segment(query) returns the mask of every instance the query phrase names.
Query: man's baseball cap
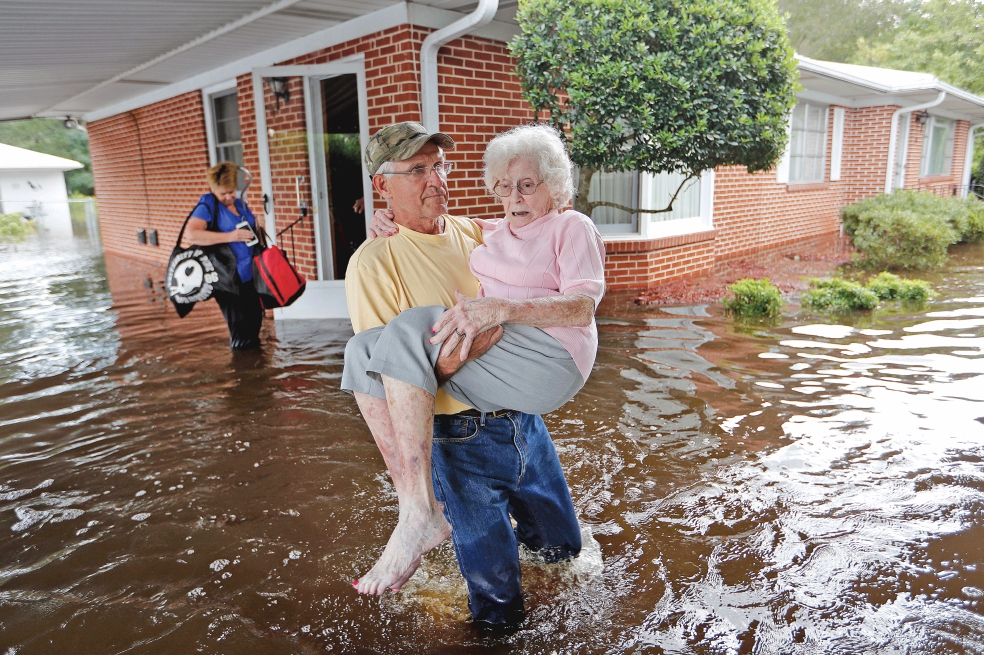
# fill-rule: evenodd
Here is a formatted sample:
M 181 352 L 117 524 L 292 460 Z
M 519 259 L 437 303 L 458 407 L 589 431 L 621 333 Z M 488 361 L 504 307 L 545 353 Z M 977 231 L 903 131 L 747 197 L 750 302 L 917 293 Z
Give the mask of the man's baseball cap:
M 392 124 L 381 129 L 372 136 L 365 150 L 365 163 L 370 176 L 374 175 L 381 165 L 387 161 L 402 161 L 413 156 L 427 143 L 432 141 L 442 148 L 448 150 L 453 149 L 455 145 L 454 141 L 446 134 L 440 132 L 428 133 L 421 123 L 410 121 Z

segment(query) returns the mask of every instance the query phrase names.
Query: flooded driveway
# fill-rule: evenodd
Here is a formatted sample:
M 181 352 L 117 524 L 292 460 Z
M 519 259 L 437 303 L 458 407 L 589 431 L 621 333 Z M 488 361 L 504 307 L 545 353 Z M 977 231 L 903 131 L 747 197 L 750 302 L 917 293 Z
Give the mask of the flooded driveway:
M 736 327 L 714 306 L 612 309 L 600 321 L 601 349 L 593 377 L 575 400 L 548 418 L 587 538 L 583 556 L 571 566 L 523 565 L 529 617 L 517 634 L 501 637 L 479 636 L 468 628 L 465 589 L 448 542 L 433 553 L 403 592 L 380 599 L 356 596 L 349 583 L 373 563 L 397 519 L 395 493 L 353 400 L 338 390 L 348 322 L 308 321 L 267 325 L 263 352 L 232 355 L 218 311 L 206 305 L 179 322 L 160 291 L 160 269 L 103 257 L 98 245 L 79 239 L 63 242 L 30 241 L 0 250 L 0 654 L 141 653 L 275 654 L 294 653 L 984 653 L 984 257 L 979 246 L 958 249 L 949 270 L 933 278 L 942 296 L 922 309 L 890 307 L 873 314 L 832 319 L 790 311 L 778 326 Z

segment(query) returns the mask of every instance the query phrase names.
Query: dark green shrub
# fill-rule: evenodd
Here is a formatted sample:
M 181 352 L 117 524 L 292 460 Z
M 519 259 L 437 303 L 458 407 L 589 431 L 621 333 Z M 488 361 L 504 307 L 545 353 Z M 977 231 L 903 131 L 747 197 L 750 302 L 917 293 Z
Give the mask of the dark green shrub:
M 19 214 L 0 214 L 0 240 L 17 240 L 36 231 L 34 223 L 25 219 Z
M 872 310 L 878 305 L 879 299 L 876 294 L 858 283 L 840 278 L 819 280 L 813 279 L 809 281 L 810 288 L 802 294 L 802 303 L 804 307 L 820 311 L 827 310 L 839 311 L 856 310 Z
M 721 301 L 728 313 L 743 317 L 775 317 L 780 314 L 783 302 L 780 290 L 770 282 L 768 278 L 757 280 L 747 278 L 738 281 L 728 286 L 728 290 L 731 295 Z
M 882 300 L 899 300 L 915 302 L 923 302 L 930 298 L 934 295 L 930 283 L 924 280 L 903 278 L 888 272 L 883 272 L 871 279 L 866 286 Z
M 939 197 L 934 194 L 909 190 L 900 190 L 890 194 L 882 194 L 843 208 L 841 212 L 845 232 L 858 250 L 866 256 L 864 264 L 876 268 L 921 269 L 939 266 L 946 262 L 948 246 L 961 241 L 984 242 L 984 204 L 976 198 Z

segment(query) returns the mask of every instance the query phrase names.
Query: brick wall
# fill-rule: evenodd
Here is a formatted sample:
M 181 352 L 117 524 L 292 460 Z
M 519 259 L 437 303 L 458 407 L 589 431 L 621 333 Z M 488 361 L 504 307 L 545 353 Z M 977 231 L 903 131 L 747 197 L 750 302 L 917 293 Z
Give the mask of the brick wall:
M 716 172 L 713 231 L 667 239 L 644 240 L 609 239 L 607 272 L 611 289 L 649 287 L 663 280 L 710 270 L 714 262 L 839 230 L 839 208 L 882 191 L 885 179 L 891 114 L 897 106 L 846 109 L 841 181 L 812 185 L 777 185 L 775 171 L 750 175 L 741 167 L 720 167 Z M 195 91 L 88 125 L 105 249 L 114 253 L 149 262 L 164 264 L 183 218 L 206 188 L 204 178 L 208 157 L 201 93 Z M 480 160 L 486 143 L 497 133 L 535 118 L 522 96 L 505 43 L 467 35 L 441 49 L 438 64 L 442 126 L 459 144 L 447 157 L 456 165 L 450 180 L 452 212 L 476 216 L 496 216 L 500 205 L 483 189 Z M 429 29 L 404 25 L 279 63 L 285 65 L 320 65 L 359 54 L 365 59 L 370 133 L 391 122 L 420 119 L 419 51 Z M 295 178 L 304 176 L 299 199 L 313 207 L 301 77 L 290 78 L 291 100 L 278 109 L 268 86 L 261 91 L 268 122 L 273 191 L 280 229 L 297 216 Z M 245 164 L 256 176 L 247 200 L 261 217 L 259 164 L 252 78 L 248 73 L 236 81 Z M 958 122 L 950 177 L 918 178 L 922 146 L 922 126 L 911 120 L 905 186 L 960 184 L 968 123 Z M 298 266 L 309 279 L 317 279 L 313 220 L 307 220 L 293 231 Z M 158 229 L 161 247 L 136 243 L 137 229 Z M 834 111 L 829 112 L 827 178 Z
M 606 283 L 608 290 L 614 291 L 630 289 L 647 288 L 668 279 L 698 274 L 713 267 L 715 259 L 715 230 L 695 234 L 648 240 L 610 240 L 606 242 Z
M 92 123 L 89 128 L 106 250 L 140 260 L 165 263 L 181 221 L 199 196 L 207 190 L 204 180 L 208 157 L 201 93 L 194 92 Z M 504 43 L 468 35 L 442 47 L 438 62 L 442 122 L 442 130 L 450 134 L 458 146 L 447 157 L 456 164 L 449 182 L 453 213 L 487 217 L 499 213 L 499 204 L 483 189 L 480 160 L 486 143 L 496 134 L 533 119 L 533 114 L 521 96 L 518 79 L 510 73 L 513 65 Z M 393 121 L 420 120 L 419 50 L 430 29 L 404 25 L 282 62 L 281 66 L 323 64 L 360 54 L 365 58 L 370 134 Z M 298 216 L 294 178 L 304 177 L 299 199 L 313 207 L 301 77 L 290 78 L 291 101 L 277 108 L 273 94 L 265 84 L 262 95 L 266 111 L 273 191 L 279 230 Z M 261 216 L 261 185 L 252 78 L 248 73 L 237 78 L 237 92 L 245 165 L 255 176 L 247 198 L 257 215 Z M 310 279 L 317 279 L 313 220 L 305 220 L 293 230 L 298 268 Z M 136 229 L 159 229 L 162 248 L 137 245 Z M 153 212 L 145 211 L 141 147 Z M 140 124 L 142 137 L 138 145 L 134 120 Z
M 143 261 L 165 263 L 183 221 L 201 194 L 207 191 L 204 175 L 208 165 L 208 156 L 201 93 L 193 92 L 89 124 L 88 129 L 94 179 L 99 201 L 99 218 L 105 250 Z M 138 244 L 136 233 L 138 229 L 158 229 L 159 247 Z
M 715 262 L 835 232 L 840 229 L 839 211 L 841 207 L 882 192 L 885 184 L 891 116 L 898 106 L 881 106 L 864 108 L 846 108 L 840 181 L 830 182 L 830 157 L 833 129 L 833 109 L 829 114 L 825 182 L 820 184 L 777 184 L 775 170 L 751 175 L 742 167 L 719 167 L 715 173 L 713 232 L 688 236 L 700 240 L 683 245 L 671 239 L 641 240 L 607 240 L 606 275 L 610 289 L 649 288 L 665 280 L 709 271 Z M 905 186 L 910 189 L 930 187 L 944 195 L 961 182 L 969 123 L 957 120 L 951 175 L 919 178 L 924 129 L 912 117 L 909 132 Z M 714 234 L 713 240 L 707 241 L 706 234 Z

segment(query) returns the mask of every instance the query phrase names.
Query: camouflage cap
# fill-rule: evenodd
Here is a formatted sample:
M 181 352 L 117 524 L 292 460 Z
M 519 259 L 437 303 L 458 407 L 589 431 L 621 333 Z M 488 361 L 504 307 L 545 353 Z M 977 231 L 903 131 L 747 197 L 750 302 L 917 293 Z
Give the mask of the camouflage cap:
M 440 132 L 428 133 L 425 127 L 417 122 L 408 121 L 389 125 L 376 132 L 371 138 L 365 150 L 365 163 L 370 176 L 374 175 L 383 163 L 389 161 L 402 161 L 413 156 L 427 143 L 432 141 L 445 150 L 453 149 L 455 145 L 454 141 L 446 134 Z

